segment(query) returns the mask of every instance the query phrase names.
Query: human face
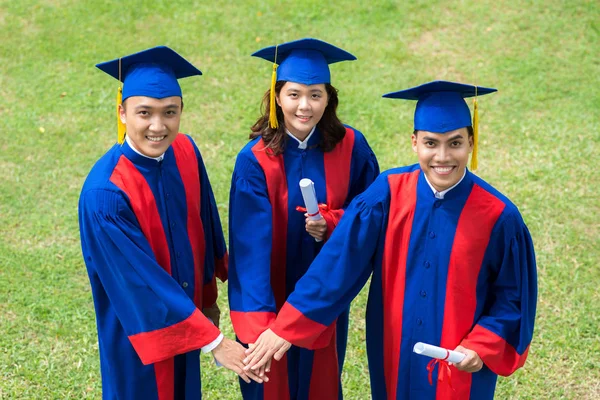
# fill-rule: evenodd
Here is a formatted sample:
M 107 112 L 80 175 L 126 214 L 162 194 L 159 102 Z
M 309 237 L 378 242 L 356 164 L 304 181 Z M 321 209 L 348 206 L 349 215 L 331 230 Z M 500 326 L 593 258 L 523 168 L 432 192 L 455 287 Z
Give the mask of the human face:
M 321 119 L 328 103 L 328 95 L 324 84 L 307 85 L 291 82 L 286 82 L 276 97 L 277 103 L 282 109 L 286 128 L 296 137 L 300 140 L 304 140 L 313 128 Z
M 418 131 L 416 135 L 412 134 L 412 145 L 413 149 L 417 154 L 419 163 L 428 180 L 435 189 L 440 192 L 449 188 L 456 184 L 463 176 L 473 144 L 472 138 L 469 137 L 467 128 L 462 128 L 441 134 L 424 131 Z
M 119 112 L 121 120 L 126 126 L 127 135 L 131 140 L 136 150 L 145 155 L 151 157 L 158 157 L 166 152 L 168 148 L 174 140 L 179 131 L 181 112 L 182 114 L 182 100 L 180 96 L 175 96 L 159 99 L 142 96 L 134 96 L 126 99 L 125 103 L 119 107 Z

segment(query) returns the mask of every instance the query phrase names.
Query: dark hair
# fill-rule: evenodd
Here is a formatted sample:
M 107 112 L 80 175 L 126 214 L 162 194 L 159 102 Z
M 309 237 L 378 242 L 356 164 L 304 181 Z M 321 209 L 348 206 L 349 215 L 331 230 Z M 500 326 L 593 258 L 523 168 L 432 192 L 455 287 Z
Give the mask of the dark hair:
M 288 136 L 285 131 L 284 118 L 281 107 L 275 102 L 277 119 L 279 127 L 276 129 L 271 128 L 269 124 L 270 100 L 270 88 L 263 97 L 261 109 L 262 115 L 251 128 L 252 131 L 249 136 L 251 140 L 261 136 L 267 148 L 275 155 L 283 153 Z M 344 137 L 346 132 L 345 128 L 337 116 L 336 111 L 338 104 L 338 90 L 328 83 L 325 86 L 328 97 L 328 104 L 317 126 L 322 131 L 322 136 L 318 146 L 323 152 L 331 151 Z M 277 96 L 287 81 L 278 81 L 275 86 L 275 92 Z
M 472 137 L 474 134 L 473 127 L 471 126 L 466 126 L 465 128 L 467 129 L 468 133 L 468 137 Z M 417 135 L 419 131 L 415 129 L 413 132 L 414 135 Z

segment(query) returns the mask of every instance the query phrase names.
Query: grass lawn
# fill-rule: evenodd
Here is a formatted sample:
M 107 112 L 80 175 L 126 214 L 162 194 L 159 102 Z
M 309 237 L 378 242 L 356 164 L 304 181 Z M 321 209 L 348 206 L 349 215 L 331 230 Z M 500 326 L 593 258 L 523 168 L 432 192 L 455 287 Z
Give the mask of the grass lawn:
M 254 2 L 134 0 L 130 1 L 0 0 L 0 371 L 0 399 L 64 399 L 101 398 L 101 391 L 95 318 L 90 288 L 80 250 L 77 219 L 77 202 L 81 185 L 94 162 L 116 141 L 116 126 L 113 116 L 117 82 L 93 67 L 95 63 L 164 43 L 174 48 L 202 70 L 205 76 L 181 80 L 185 101 L 182 130 L 192 135 L 202 150 L 224 222 L 227 218 L 228 193 L 234 157 L 246 141 L 250 126 L 258 118 L 260 98 L 269 85 L 271 65 L 248 55 L 264 46 L 309 36 L 329 41 L 355 54 L 359 61 L 332 65 L 333 84 L 340 90 L 340 117 L 366 135 L 384 169 L 417 161 L 409 146 L 414 103 L 381 99 L 381 94 L 440 78 L 499 88 L 498 93 L 480 98 L 481 139 L 479 175 L 509 196 L 518 205 L 532 233 L 537 253 L 539 280 L 538 319 L 527 365 L 512 376 L 499 379 L 497 399 L 600 399 L 600 306 L 599 179 L 595 173 L 600 153 L 600 2 L 588 0 L 337 1 L 260 1 Z M 346 399 L 368 399 L 370 393 L 364 341 L 365 290 L 353 304 L 348 354 L 343 376 Z M 205 399 L 239 399 L 235 375 L 213 366 L 209 356 L 202 356 Z M 227 315 L 226 285 L 218 302 Z M 228 316 L 223 321 L 225 334 L 232 335 Z

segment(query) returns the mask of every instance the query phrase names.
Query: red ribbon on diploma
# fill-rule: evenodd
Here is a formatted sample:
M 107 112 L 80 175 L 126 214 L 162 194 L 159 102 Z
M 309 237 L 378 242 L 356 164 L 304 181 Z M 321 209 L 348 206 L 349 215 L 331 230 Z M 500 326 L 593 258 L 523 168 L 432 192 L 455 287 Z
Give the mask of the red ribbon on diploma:
M 439 365 L 438 374 L 438 381 L 441 382 L 447 377 L 448 383 L 451 389 L 454 391 L 451 381 L 451 370 L 449 365 L 446 360 L 448 359 L 450 354 L 448 350 L 446 356 L 444 359 L 432 359 L 427 365 L 428 377 L 430 385 L 433 385 L 432 375 L 436 365 Z
M 319 211 L 316 213 L 312 214 L 308 214 L 309 217 L 315 216 L 321 212 L 328 212 L 329 210 L 329 208 L 327 204 L 319 204 L 318 207 L 319 207 Z M 307 210 L 305 207 L 297 206 L 296 209 L 296 211 L 303 212 L 307 212 Z

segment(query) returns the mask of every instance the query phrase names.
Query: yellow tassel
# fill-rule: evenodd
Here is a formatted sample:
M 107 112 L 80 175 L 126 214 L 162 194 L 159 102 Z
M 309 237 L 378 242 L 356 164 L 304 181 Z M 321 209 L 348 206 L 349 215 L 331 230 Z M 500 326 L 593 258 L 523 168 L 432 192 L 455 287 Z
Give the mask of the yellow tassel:
M 477 98 L 475 98 L 473 104 L 474 104 L 473 119 L 473 144 L 474 142 L 473 149 L 471 159 L 470 167 L 471 171 L 475 171 L 478 166 L 477 154 L 478 156 L 478 138 L 479 134 L 478 129 L 479 120 L 478 111 Z
M 277 65 L 275 62 L 273 65 L 273 69 L 271 81 L 270 92 L 270 103 L 269 122 L 271 129 L 277 129 L 278 127 L 277 112 L 276 114 L 275 88 L 277 76 Z
M 119 144 L 123 144 L 125 139 L 126 127 L 122 122 L 120 117 L 119 106 L 121 105 L 122 101 L 122 89 L 123 88 L 119 87 L 116 102 L 116 110 L 118 129 L 118 140 L 117 140 Z

